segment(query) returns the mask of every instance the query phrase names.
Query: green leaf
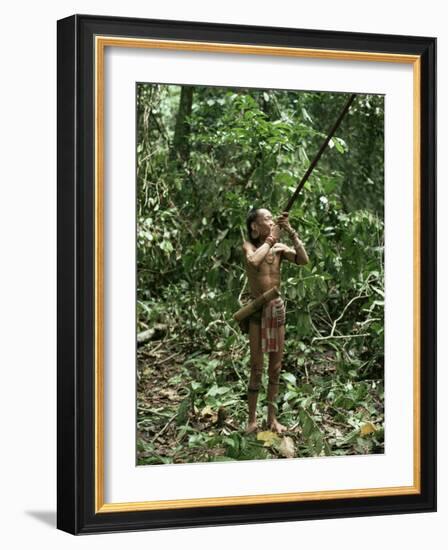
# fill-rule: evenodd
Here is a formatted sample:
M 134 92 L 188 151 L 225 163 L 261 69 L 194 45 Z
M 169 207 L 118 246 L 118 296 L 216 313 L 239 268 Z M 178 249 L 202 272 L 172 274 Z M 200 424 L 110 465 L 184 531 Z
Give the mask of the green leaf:
M 342 140 L 339 139 L 339 138 L 335 138 L 332 140 L 338 152 L 343 154 L 345 151 L 345 149 Z
M 294 386 L 296 385 L 296 378 L 292 373 L 285 371 L 281 373 L 283 380 Z

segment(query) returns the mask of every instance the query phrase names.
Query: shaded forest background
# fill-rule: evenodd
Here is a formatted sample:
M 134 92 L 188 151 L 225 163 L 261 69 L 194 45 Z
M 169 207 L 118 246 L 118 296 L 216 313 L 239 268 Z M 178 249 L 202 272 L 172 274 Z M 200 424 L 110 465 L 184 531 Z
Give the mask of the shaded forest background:
M 278 215 L 346 102 L 347 94 L 140 84 L 137 89 L 137 464 L 151 464 L 378 453 L 384 452 L 384 271 L 384 201 L 384 97 L 359 94 L 291 212 L 290 223 L 298 232 L 311 259 L 307 266 L 282 265 L 282 288 L 287 310 L 286 345 L 278 404 L 278 418 L 290 430 L 281 437 L 266 430 L 248 436 L 243 433 L 247 418 L 246 394 L 250 366 L 248 341 L 231 318 L 244 298 L 246 285 L 241 246 L 245 236 L 245 217 L 252 206 L 267 207 Z M 266 393 L 260 392 L 258 417 L 266 417 Z

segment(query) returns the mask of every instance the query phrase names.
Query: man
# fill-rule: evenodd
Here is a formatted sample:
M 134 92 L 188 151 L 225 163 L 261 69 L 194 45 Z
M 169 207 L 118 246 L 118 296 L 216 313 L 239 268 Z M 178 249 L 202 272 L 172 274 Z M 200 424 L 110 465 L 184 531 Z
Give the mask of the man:
M 251 209 L 247 218 L 248 241 L 243 242 L 243 251 L 246 263 L 246 269 L 251 297 L 254 299 L 274 287 L 280 288 L 280 266 L 284 259 L 302 266 L 308 262 L 308 257 L 304 247 L 297 234 L 289 224 L 287 211 L 275 223 L 271 212 L 265 208 Z M 286 427 L 279 423 L 276 417 L 276 402 L 284 345 L 285 323 L 285 310 L 283 300 L 278 298 L 264 305 L 261 309 L 252 314 L 248 321 L 248 327 L 250 347 L 251 369 L 248 390 L 248 401 L 249 417 L 246 433 L 257 431 L 256 409 L 263 368 L 263 353 L 269 353 L 268 382 L 268 414 L 267 419 L 268 429 L 279 433 L 285 431 Z M 293 248 L 279 242 L 282 229 L 288 233 L 293 243 Z

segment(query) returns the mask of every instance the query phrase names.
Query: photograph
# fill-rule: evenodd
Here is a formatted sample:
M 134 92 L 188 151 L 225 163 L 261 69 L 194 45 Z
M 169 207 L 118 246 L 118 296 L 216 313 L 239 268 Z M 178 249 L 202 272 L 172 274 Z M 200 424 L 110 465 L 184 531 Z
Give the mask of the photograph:
M 169 84 L 136 82 L 136 342 L 136 462 L 137 466 L 205 462 L 283 459 L 384 454 L 384 382 L 384 130 L 385 96 L 380 94 Z
M 272 522 L 422 512 L 435 510 L 435 160 L 435 39 L 430 37 L 131 18 L 76 15 L 58 21 L 58 528 L 73 534 Z

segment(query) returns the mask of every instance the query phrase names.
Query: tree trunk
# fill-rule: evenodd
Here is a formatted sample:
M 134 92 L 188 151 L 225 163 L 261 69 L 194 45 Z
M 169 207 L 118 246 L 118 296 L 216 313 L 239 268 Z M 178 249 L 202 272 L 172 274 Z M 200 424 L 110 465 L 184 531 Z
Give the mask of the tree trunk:
M 187 162 L 189 155 L 189 142 L 190 126 L 187 118 L 191 116 L 192 109 L 194 86 L 182 86 L 179 102 L 179 106 L 176 120 L 174 137 L 170 155 L 170 160 L 176 160 L 179 162 Z

